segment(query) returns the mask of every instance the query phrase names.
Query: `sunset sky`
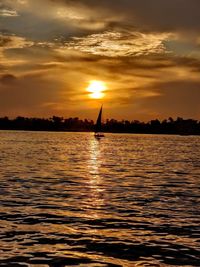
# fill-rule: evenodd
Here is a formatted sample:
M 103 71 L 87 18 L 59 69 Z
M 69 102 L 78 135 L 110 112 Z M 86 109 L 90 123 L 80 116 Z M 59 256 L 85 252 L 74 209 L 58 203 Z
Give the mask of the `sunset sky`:
M 104 103 L 104 116 L 108 118 L 149 120 L 155 118 L 181 117 L 200 119 L 200 0 L 51 0 L 0 0 L 0 116 L 14 117 L 19 115 L 33 117 L 48 117 L 55 115 L 67 117 L 94 118 L 101 104 Z M 103 92 L 96 93 L 91 96 L 91 80 L 103 85 Z M 97 99 L 98 95 L 104 98 Z

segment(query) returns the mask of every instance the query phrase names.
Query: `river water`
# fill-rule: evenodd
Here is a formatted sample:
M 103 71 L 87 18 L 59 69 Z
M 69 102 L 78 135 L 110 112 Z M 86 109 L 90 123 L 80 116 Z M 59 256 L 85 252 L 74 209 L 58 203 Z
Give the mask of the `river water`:
M 106 134 L 104 139 L 96 140 L 92 133 L 57 133 L 1 131 L 0 136 L 0 266 L 33 267 L 37 266 L 44 267 L 85 266 L 92 267 L 111 266 L 200 266 L 200 137 L 188 136 Z

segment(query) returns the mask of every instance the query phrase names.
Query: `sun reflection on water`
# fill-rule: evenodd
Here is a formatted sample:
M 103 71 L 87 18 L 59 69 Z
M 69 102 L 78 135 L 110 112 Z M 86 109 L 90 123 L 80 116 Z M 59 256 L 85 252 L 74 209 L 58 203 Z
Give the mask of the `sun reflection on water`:
M 104 199 L 103 195 L 104 193 L 103 182 L 103 178 L 101 175 L 101 170 L 100 172 L 103 157 L 101 147 L 101 141 L 92 138 L 90 139 L 90 143 L 89 154 L 90 152 L 88 163 L 88 172 L 89 176 L 88 185 L 88 193 L 90 209 L 92 210 L 92 215 L 96 217 L 98 217 L 98 210 L 101 209 L 104 204 Z

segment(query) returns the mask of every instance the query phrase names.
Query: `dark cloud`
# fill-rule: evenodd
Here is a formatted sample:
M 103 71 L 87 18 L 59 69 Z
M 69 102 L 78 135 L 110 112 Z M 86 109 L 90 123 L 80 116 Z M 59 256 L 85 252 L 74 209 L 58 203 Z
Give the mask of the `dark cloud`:
M 114 79 L 119 79 L 120 75 L 125 77 L 128 76 L 132 77 L 132 81 L 137 76 L 147 78 L 159 78 L 160 73 L 165 72 L 167 76 L 175 67 L 178 70 L 186 69 L 188 73 L 192 72 L 197 73 L 200 69 L 200 59 L 197 59 L 185 57 L 179 57 L 171 55 L 166 54 L 164 55 L 145 55 L 134 57 L 128 56 L 130 57 L 122 57 L 112 58 L 100 56 L 92 56 L 91 59 L 93 60 L 87 60 L 85 61 L 84 57 L 80 57 L 74 58 L 75 61 L 85 63 L 88 63 L 89 69 L 97 67 L 105 71 L 106 73 L 105 75 L 110 77 L 111 74 Z M 85 68 L 85 64 L 79 65 Z M 170 79 L 170 76 L 167 78 Z
M 99 14 L 104 14 L 107 16 L 114 14 L 124 18 L 122 21 L 127 24 L 131 23 L 134 27 L 142 29 L 159 31 L 168 31 L 180 29 L 200 30 L 199 20 L 200 14 L 200 0 L 175 0 L 171 1 L 161 0 L 153 0 L 149 1 L 145 0 L 103 0 L 99 1 L 91 0 L 79 0 L 75 1 L 69 0 L 61 0 L 59 1 L 64 2 L 68 5 L 81 5 L 86 6 Z M 52 1 L 56 0 L 49 0 Z
M 11 38 L 8 36 L 0 35 L 0 47 L 5 47 L 6 46 L 11 42 Z
M 5 74 L 1 76 L 0 77 L 0 83 L 5 84 L 10 84 L 15 82 L 17 78 L 13 75 L 11 74 Z
M 68 34 L 72 36 L 73 35 L 73 31 L 72 31 L 67 30 L 66 25 L 64 25 L 51 19 L 47 18 L 36 18 L 36 16 L 32 14 L 24 14 L 20 16 L 15 18 L 8 17 L 3 20 L 1 24 L 1 28 L 0 30 L 3 29 L 9 32 L 14 33 L 17 35 L 22 36 L 31 40 L 36 41 L 47 41 L 52 40 L 57 37 L 59 36 L 67 33 L 67 31 L 69 32 Z
M 55 2 L 55 5 L 52 5 L 51 1 L 29 0 L 27 5 L 21 5 L 11 1 L 9 6 L 15 7 L 17 12 L 19 13 L 19 16 L 7 16 L 0 18 L 1 21 L 0 26 L 0 32 L 11 33 L 28 39 L 34 41 L 52 41 L 57 40 L 61 41 L 63 39 L 67 40 L 71 37 L 76 36 L 82 36 L 92 31 L 96 23 L 98 24 L 99 20 L 89 18 L 88 16 L 81 20 L 81 24 L 79 19 L 74 19 L 69 16 L 71 10 L 65 10 L 63 5 L 59 4 L 59 1 Z M 60 10 L 64 10 L 63 16 L 59 15 Z M 85 12 L 82 10 L 77 13 Z M 0 5 L 0 11 L 2 9 Z M 87 27 L 83 27 L 84 24 Z

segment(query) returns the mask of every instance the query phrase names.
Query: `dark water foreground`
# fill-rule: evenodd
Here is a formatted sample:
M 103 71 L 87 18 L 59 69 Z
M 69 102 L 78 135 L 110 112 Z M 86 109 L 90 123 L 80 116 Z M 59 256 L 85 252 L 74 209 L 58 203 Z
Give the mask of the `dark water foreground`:
M 0 266 L 33 267 L 43 267 L 82 266 L 94 267 L 107 266 L 200 266 L 200 137 L 180 136 L 107 135 L 105 139 L 98 141 L 89 133 L 60 133 L 0 132 Z

